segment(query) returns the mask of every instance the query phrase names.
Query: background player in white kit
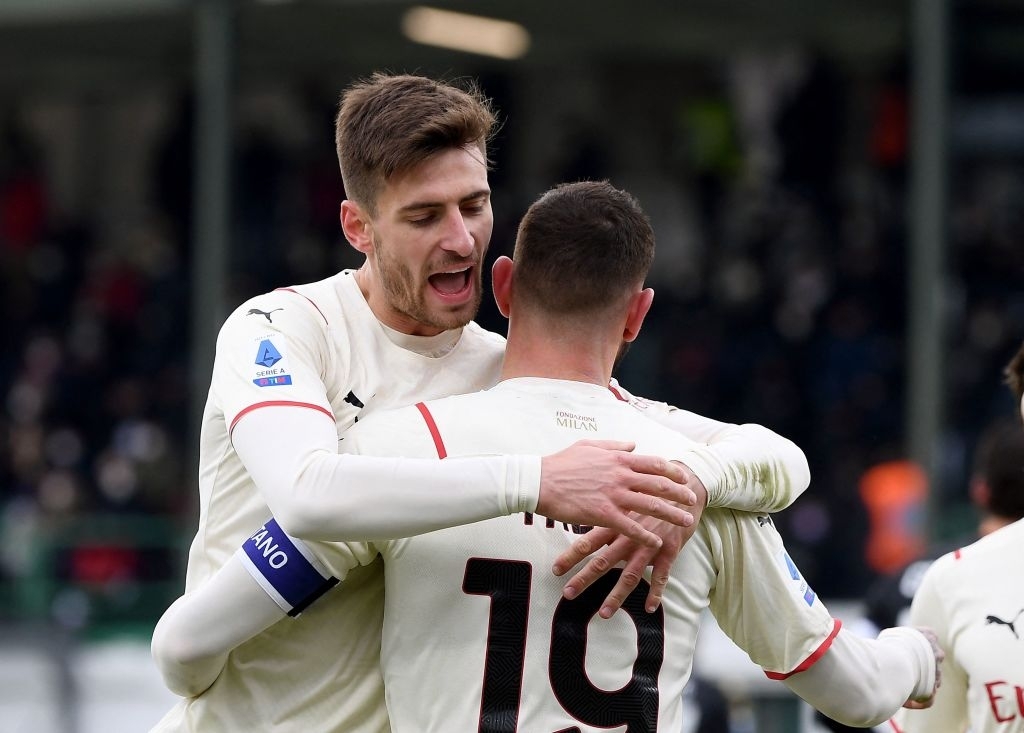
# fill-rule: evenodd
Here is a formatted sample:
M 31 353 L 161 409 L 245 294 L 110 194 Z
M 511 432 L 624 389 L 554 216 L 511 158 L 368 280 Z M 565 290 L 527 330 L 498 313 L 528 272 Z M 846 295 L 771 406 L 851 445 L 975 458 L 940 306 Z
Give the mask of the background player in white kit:
M 350 243 L 367 257 L 364 267 L 319 282 L 264 294 L 244 304 L 229 317 L 221 332 L 201 439 L 199 528 L 190 552 L 185 591 L 198 589 L 272 511 L 293 535 L 310 538 L 355 539 L 394 537 L 526 510 L 539 510 L 570 522 L 599 524 L 652 543 L 659 539 L 638 524 L 630 509 L 685 524 L 687 513 L 663 499 L 692 500 L 691 490 L 668 479 L 685 480 L 687 472 L 660 459 L 580 445 L 550 456 L 493 456 L 446 463 L 336 455 L 339 436 L 374 410 L 488 386 L 497 378 L 504 341 L 471 323 L 481 296 L 481 264 L 493 227 L 485 155 L 495 116 L 481 95 L 421 77 L 378 76 L 350 88 L 344 96 L 337 128 L 339 157 L 348 198 L 341 206 L 341 224 Z M 236 650 L 213 686 L 201 697 L 180 702 L 157 726 L 158 731 L 265 730 L 386 731 L 378 658 L 383 580 L 377 565 L 351 574 L 344 588 L 325 599 L 295 623 L 272 628 Z M 785 506 L 808 485 L 806 461 L 794 444 L 758 426 L 730 426 L 663 408 L 665 420 L 704 443 L 701 478 L 713 502 L 738 502 L 747 488 L 765 510 Z M 768 464 L 770 481 L 751 488 L 724 471 L 739 460 Z M 658 562 L 668 565 L 682 537 L 669 533 Z M 636 552 L 642 565 L 655 551 L 645 547 Z M 329 621 L 331 634 L 319 633 Z
M 883 721 L 910 698 L 928 699 L 936 687 L 936 650 L 926 633 L 907 628 L 888 629 L 875 641 L 844 633 L 800 575 L 768 516 L 710 507 L 674 565 L 662 606 L 652 613 L 645 610 L 646 587 L 637 589 L 610 621 L 595 618 L 614 579 L 614 572 L 573 600 L 563 598 L 561 584 L 547 569 L 570 546 L 579 529 L 536 514 L 501 517 L 404 539 L 371 543 L 308 543 L 286 536 L 274 520 L 264 524 L 222 572 L 160 624 L 178 658 L 160 657 L 165 670 L 188 668 L 215 676 L 215 662 L 234 644 L 295 609 L 294 600 L 314 594 L 333 576 L 342 578 L 380 553 L 386 566 L 385 615 L 381 661 L 393 731 L 419 733 L 479 730 L 491 733 L 616 730 L 631 733 L 680 731 L 681 693 L 688 678 L 700 615 L 709 605 L 723 629 L 767 671 L 817 707 L 849 724 L 871 725 Z M 540 455 L 562 448 L 588 433 L 613 440 L 635 440 L 640 449 L 670 459 L 690 460 L 692 448 L 606 389 L 620 346 L 636 337 L 654 294 L 642 286 L 653 255 L 654 235 L 635 199 L 605 183 L 576 183 L 553 189 L 531 207 L 520 226 L 514 262 L 500 257 L 493 270 L 496 301 L 511 323 L 500 383 L 488 391 L 436 400 L 374 415 L 348 433 L 343 448 L 373 454 L 433 455 L 448 460 L 509 450 Z
M 1019 520 L 937 560 L 926 572 L 911 604 L 910 622 L 932 626 L 947 654 L 942 667 L 943 687 L 928 710 L 902 711 L 893 722 L 894 730 L 908 733 L 989 733 L 1024 733 L 1024 518 Z M 1024 421 L 1024 344 L 1007 368 L 1007 377 Z M 1020 456 L 1021 469 L 1024 473 L 1024 455 Z

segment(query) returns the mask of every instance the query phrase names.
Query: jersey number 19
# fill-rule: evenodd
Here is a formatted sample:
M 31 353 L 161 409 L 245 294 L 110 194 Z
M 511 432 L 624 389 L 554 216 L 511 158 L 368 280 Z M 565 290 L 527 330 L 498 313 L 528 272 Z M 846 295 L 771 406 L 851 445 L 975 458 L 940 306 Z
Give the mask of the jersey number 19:
M 567 714 L 577 721 L 596 727 L 609 728 L 625 725 L 627 733 L 654 733 L 657 729 L 659 702 L 658 677 L 664 657 L 664 614 L 661 606 L 655 613 L 647 613 L 644 607 L 648 585 L 643 579 L 621 606 L 636 625 L 637 653 L 629 682 L 619 690 L 608 691 L 594 686 L 587 677 L 585 666 L 588 625 L 613 587 L 621 571 L 613 570 L 588 588 L 575 600 L 562 599 L 556 607 L 551 624 L 552 633 L 548 675 L 552 691 Z M 478 733 L 516 733 L 522 688 L 532 569 L 528 562 L 481 558 L 467 560 L 462 590 L 468 594 L 489 596 L 491 601 Z M 551 733 L 579 733 L 579 727 L 570 726 Z

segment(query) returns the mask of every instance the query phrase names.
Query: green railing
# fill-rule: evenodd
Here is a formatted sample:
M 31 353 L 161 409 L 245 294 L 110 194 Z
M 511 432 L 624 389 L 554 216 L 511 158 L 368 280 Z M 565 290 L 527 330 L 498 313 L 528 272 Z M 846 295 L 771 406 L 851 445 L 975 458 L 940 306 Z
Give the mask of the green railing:
M 164 517 L 141 515 L 87 515 L 45 523 L 30 540 L 29 566 L 25 574 L 0 585 L 0 601 L 5 615 L 13 622 L 54 625 L 90 637 L 133 632 L 148 634 L 164 609 L 180 594 L 189 533 L 178 520 Z

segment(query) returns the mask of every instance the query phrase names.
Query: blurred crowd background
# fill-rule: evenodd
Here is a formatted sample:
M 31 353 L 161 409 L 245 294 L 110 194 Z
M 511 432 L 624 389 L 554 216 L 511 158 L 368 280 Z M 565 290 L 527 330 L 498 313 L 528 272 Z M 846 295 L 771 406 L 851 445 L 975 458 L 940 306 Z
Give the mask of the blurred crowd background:
M 975 522 L 967 491 L 973 449 L 987 425 L 1015 414 L 1000 372 L 1024 337 L 1024 3 L 995 1 L 950 3 L 947 209 L 933 212 L 946 231 L 940 299 L 942 404 L 937 471 L 922 478 L 907 461 L 908 320 L 913 4 L 873 2 L 778 3 L 777 16 L 755 3 L 648 3 L 648 24 L 682 11 L 711 24 L 662 30 L 658 40 L 626 39 L 632 10 L 617 3 L 568 4 L 560 16 L 565 50 L 511 62 L 417 46 L 381 25 L 405 3 L 298 1 L 290 3 L 235 2 L 235 62 L 230 112 L 229 276 L 221 290 L 225 310 L 197 315 L 218 322 L 233 306 L 259 291 L 325 277 L 360 261 L 340 236 L 337 215 L 342 190 L 333 146 L 336 95 L 348 81 L 380 69 L 477 78 L 499 108 L 504 124 L 492 149 L 495 229 L 489 257 L 510 252 L 518 217 L 541 191 L 559 181 L 604 177 L 636 194 L 655 223 L 659 250 L 650 282 L 657 294 L 648 324 L 620 370 L 619 379 L 631 391 L 725 421 L 761 423 L 793 439 L 806 451 L 814 478 L 807 494 L 775 520 L 811 585 L 825 598 L 853 599 L 928 543 L 971 533 Z M 0 622 L 46 624 L 84 634 L 133 626 L 144 635 L 180 588 L 185 553 L 195 522 L 195 394 L 206 392 L 192 360 L 212 347 L 193 345 L 196 103 L 190 2 L 109 2 L 104 13 L 31 13 L 30 4 L 13 0 L 14 11 L 0 12 L 0 57 L 10 62 L 0 78 L 0 395 Z M 487 2 L 476 9 L 511 19 L 546 17 L 530 3 Z M 486 301 L 479 322 L 504 332 L 495 307 Z M 898 507 L 895 521 L 881 521 L 877 502 Z

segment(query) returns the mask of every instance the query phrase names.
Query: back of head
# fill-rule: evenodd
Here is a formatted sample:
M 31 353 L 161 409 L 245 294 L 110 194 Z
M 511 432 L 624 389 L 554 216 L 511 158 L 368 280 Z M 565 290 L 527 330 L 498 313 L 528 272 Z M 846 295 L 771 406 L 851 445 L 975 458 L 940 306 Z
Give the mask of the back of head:
M 975 475 L 988 486 L 987 512 L 1005 519 L 1014 520 L 1024 517 L 1024 426 L 1017 422 L 999 424 L 989 429 L 982 437 L 976 452 Z
M 367 79 L 354 83 L 342 93 L 335 129 L 337 153 L 347 197 L 373 212 L 377 196 L 383 185 L 391 176 L 410 170 L 434 154 L 443 150 L 475 146 L 486 155 L 486 147 L 495 127 L 495 116 L 490 101 L 468 81 L 463 89 L 454 84 L 412 75 L 392 75 L 377 73 Z
M 519 226 L 513 259 L 517 303 L 559 316 L 592 314 L 620 304 L 641 286 L 654 258 L 654 234 L 649 220 L 633 196 L 605 182 L 588 182 L 561 184 L 544 194 L 528 209 Z

